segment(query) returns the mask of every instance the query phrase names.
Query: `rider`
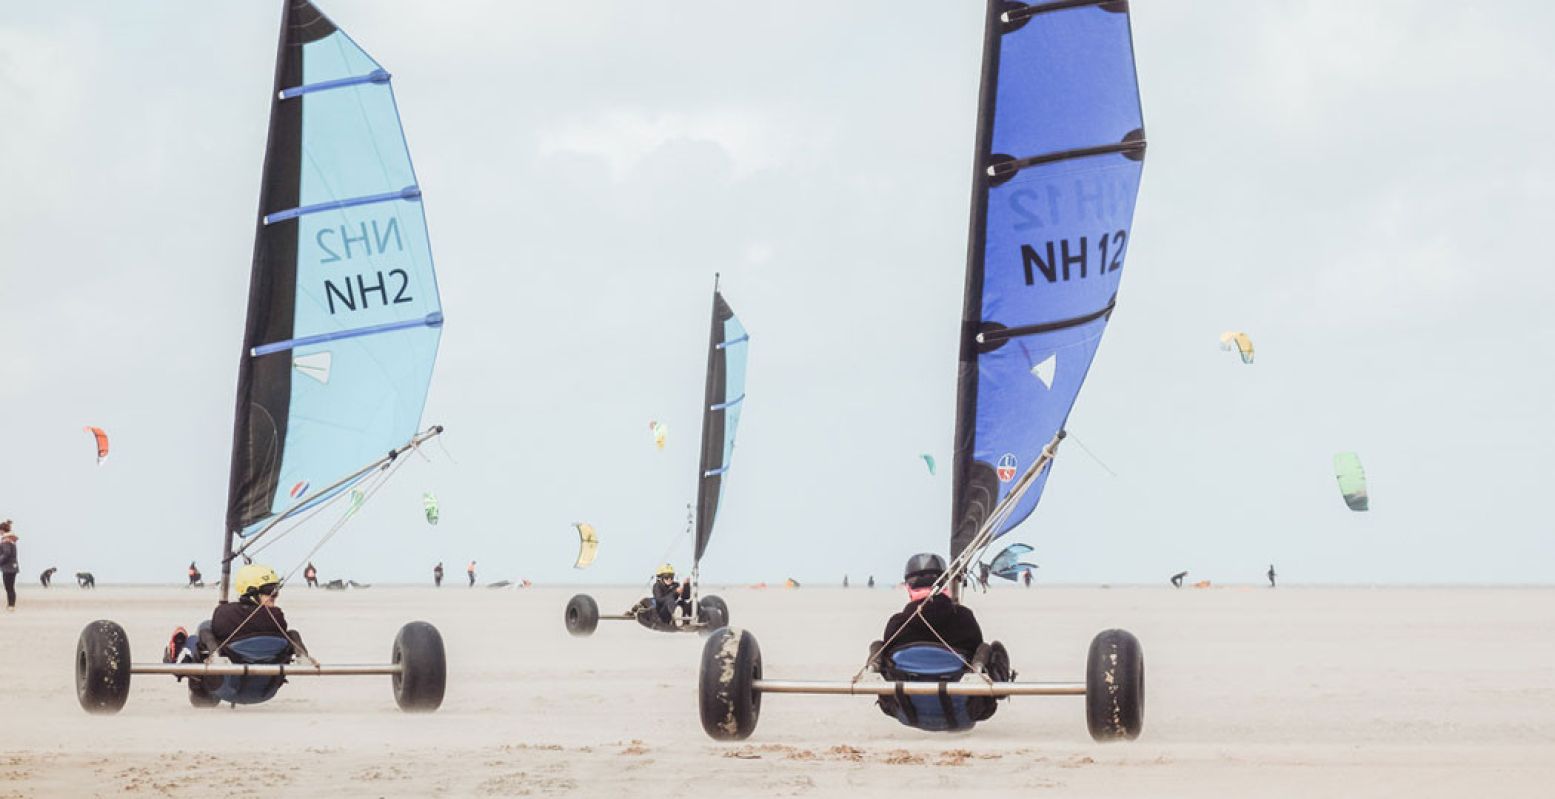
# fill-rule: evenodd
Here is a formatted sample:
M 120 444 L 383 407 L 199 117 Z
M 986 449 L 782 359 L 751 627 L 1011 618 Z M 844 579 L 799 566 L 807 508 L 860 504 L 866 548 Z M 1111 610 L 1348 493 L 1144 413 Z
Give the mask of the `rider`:
M 689 618 L 691 613 L 690 599 L 691 587 L 689 579 L 683 584 L 677 584 L 674 567 L 669 562 L 660 565 L 656 571 L 652 591 L 655 612 L 660 622 L 667 625 L 672 623 L 675 608 L 679 607 L 685 617 Z
M 300 635 L 289 629 L 283 612 L 275 603 L 280 589 L 280 578 L 271 567 L 257 563 L 242 566 L 233 578 L 233 587 L 238 596 L 237 602 L 220 602 L 212 614 L 210 621 L 203 624 L 218 645 L 223 646 L 239 640 L 260 636 L 276 636 L 288 638 L 300 646 Z M 185 628 L 179 627 L 175 631 L 163 658 L 172 663 L 183 651 L 188 653 L 187 660 L 198 659 L 194 640 L 189 640 Z
M 972 657 L 983 642 L 982 632 L 972 611 L 955 600 L 944 589 L 933 594 L 933 585 L 946 571 L 945 561 L 935 553 L 919 553 L 909 559 L 904 570 L 904 579 L 910 600 L 902 611 L 892 616 L 885 627 L 883 639 L 888 647 L 894 649 L 909 643 L 947 644 L 965 657 Z

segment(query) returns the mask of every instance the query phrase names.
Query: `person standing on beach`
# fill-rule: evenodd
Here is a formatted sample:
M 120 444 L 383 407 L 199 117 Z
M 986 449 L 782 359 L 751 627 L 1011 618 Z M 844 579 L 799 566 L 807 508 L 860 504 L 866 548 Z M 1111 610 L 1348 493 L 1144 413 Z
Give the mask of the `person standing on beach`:
M 1266 576 L 1272 589 L 1276 586 L 1276 577 L 1277 575 L 1272 562 L 1269 566 Z
M 203 586 L 203 577 L 195 561 L 192 560 L 187 570 L 188 582 L 188 587 L 192 587 Z
M 318 587 L 317 571 L 313 564 L 309 560 L 304 571 L 304 577 L 306 582 L 306 586 L 310 588 L 314 588 Z
M 7 600 L 7 611 L 12 612 L 15 608 L 16 598 L 15 583 L 19 567 L 16 543 L 18 538 L 12 531 L 12 523 L 10 519 L 0 522 L 0 577 L 2 577 Z
M 1023 577 L 1024 587 L 1028 589 L 1030 588 L 1033 580 L 1031 569 L 1028 569 L 1023 572 Z
M 1173 575 L 1170 579 L 1171 584 L 1176 588 L 1181 588 L 1182 586 L 1183 580 L 1188 573 L 1188 571 L 1183 571 Z
M 440 562 L 434 567 L 433 574 L 435 583 L 435 587 L 440 587 L 444 576 L 444 568 L 442 562 Z
M 469 581 L 469 587 L 474 587 L 476 580 L 476 561 L 472 560 L 467 567 L 467 573 Z

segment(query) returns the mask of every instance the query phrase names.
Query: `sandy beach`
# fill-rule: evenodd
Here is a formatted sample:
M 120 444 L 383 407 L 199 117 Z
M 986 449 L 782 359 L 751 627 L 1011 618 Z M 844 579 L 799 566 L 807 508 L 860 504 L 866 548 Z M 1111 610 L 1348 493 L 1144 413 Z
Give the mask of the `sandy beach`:
M 1079 698 L 1018 698 L 970 733 L 928 734 L 900 726 L 860 697 L 768 696 L 754 737 L 742 743 L 714 743 L 700 729 L 694 692 L 701 639 L 605 622 L 591 639 L 569 638 L 560 617 L 573 588 L 511 590 L 390 586 L 343 592 L 290 588 L 282 605 L 324 662 L 371 662 L 385 657 L 399 624 L 421 618 L 439 626 L 448 646 L 450 680 L 445 704 L 435 715 L 407 715 L 396 710 L 387 678 L 294 679 L 273 702 L 260 706 L 194 711 L 171 678 L 137 676 L 122 714 L 90 717 L 76 705 L 71 667 L 76 635 L 90 619 L 115 618 L 129 631 L 136 661 L 155 660 L 173 624 L 193 625 L 215 596 L 210 589 L 69 586 L 23 591 L 19 612 L 0 616 L 0 796 L 146 795 L 575 796 L 887 796 L 911 789 L 975 789 L 986 795 L 1143 796 L 1382 796 L 1547 795 L 1555 772 L 1555 589 L 1238 587 L 1209 589 L 1067 587 L 999 590 L 971 600 L 990 636 L 1005 640 L 1024 679 L 1080 680 L 1089 636 L 1110 625 L 1131 629 L 1144 642 L 1148 680 L 1145 731 L 1136 743 L 1100 745 L 1088 739 Z M 798 591 L 723 588 L 735 624 L 758 635 L 769 677 L 842 680 L 852 674 L 887 614 L 902 603 L 897 590 L 805 588 Z M 630 588 L 591 589 L 607 612 L 634 599 Z

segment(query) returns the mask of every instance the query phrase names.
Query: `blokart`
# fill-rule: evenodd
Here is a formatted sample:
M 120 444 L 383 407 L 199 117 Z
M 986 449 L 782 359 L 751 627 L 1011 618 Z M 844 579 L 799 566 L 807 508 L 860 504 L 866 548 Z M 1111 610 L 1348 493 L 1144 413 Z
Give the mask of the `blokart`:
M 688 595 L 682 599 L 690 605 L 690 613 L 675 614 L 672 608 L 667 621 L 651 594 L 620 614 L 601 615 L 596 599 L 584 593 L 573 596 L 566 605 L 563 618 L 568 632 L 579 637 L 592 635 L 601 621 L 634 621 L 651 630 L 666 632 L 707 632 L 729 625 L 728 605 L 718 595 L 699 596 L 699 564 L 710 540 L 721 498 L 724 477 L 730 466 L 743 402 L 749 335 L 721 294 L 715 274 L 710 340 L 708 350 L 696 511 L 688 510 L 686 533 L 695 532 L 693 562 Z
M 1127 252 L 1136 244 L 1129 235 L 1146 148 L 1127 3 L 1110 0 L 986 1 L 966 277 L 961 298 L 952 484 L 951 562 L 928 596 L 947 590 L 955 603 L 967 568 L 991 542 L 1018 526 L 1036 509 L 1052 459 L 1116 305 Z M 776 693 L 861 694 L 883 698 L 882 709 L 906 724 L 925 730 L 965 729 L 993 712 L 989 701 L 1011 696 L 1084 696 L 1090 732 L 1097 739 L 1134 738 L 1143 726 L 1144 662 L 1138 640 L 1123 630 L 1102 631 L 1091 644 L 1085 682 L 1016 682 L 999 646 L 968 653 L 944 646 L 894 647 L 886 640 L 850 681 L 812 682 L 771 678 L 763 672 L 760 647 L 748 631 L 728 629 L 712 633 L 702 654 L 699 697 L 702 725 L 716 739 L 743 739 L 755 729 L 763 695 Z M 928 624 L 919 601 L 915 616 Z
M 716 740 L 746 739 L 757 727 L 763 694 L 830 694 L 875 696 L 881 711 L 905 725 L 931 732 L 968 730 L 995 715 L 1000 699 L 1015 696 L 1084 696 L 1088 731 L 1098 741 L 1137 738 L 1143 727 L 1144 693 L 1144 661 L 1140 642 L 1126 630 L 1110 629 L 1097 634 L 1090 645 L 1084 682 L 1018 682 L 1005 646 L 996 641 L 983 643 L 970 657 L 945 643 L 875 641 L 863 668 L 848 681 L 804 681 L 772 678 L 765 675 L 759 643 L 747 629 L 723 628 L 711 633 L 701 655 L 698 694 L 700 719 L 705 732 Z M 1064 435 L 1061 430 L 1039 459 L 1023 476 L 967 548 L 963 549 L 929 590 L 929 596 L 945 591 L 955 593 L 971 563 L 1046 466 Z
M 643 627 L 660 632 L 708 632 L 727 626 L 729 618 L 727 605 L 721 597 L 714 595 L 700 596 L 693 606 L 695 610 L 691 617 L 672 614 L 668 624 L 662 620 L 653 599 L 649 597 L 640 601 L 626 612 L 619 614 L 601 615 L 596 600 L 588 594 L 577 594 L 570 599 L 565 609 L 564 620 L 568 632 L 579 637 L 592 635 L 600 621 L 635 621 Z
M 221 603 L 228 603 L 234 560 L 249 558 L 343 499 L 348 507 L 308 554 L 318 550 L 421 444 L 443 432 L 441 425 L 419 430 L 444 318 L 438 295 L 423 207 L 387 72 L 308 0 L 284 0 L 260 197 L 238 387 L 222 566 Z M 397 705 L 407 711 L 434 711 L 443 699 L 447 668 L 441 636 L 432 625 L 417 621 L 402 626 L 384 663 L 324 664 L 302 647 L 300 638 L 274 636 L 218 641 L 205 629 L 159 663 L 134 663 L 125 629 L 110 620 L 89 623 L 77 642 L 75 673 L 79 703 L 90 713 L 115 713 L 123 707 L 134 674 L 170 675 L 187 681 L 194 706 L 267 702 L 290 678 L 359 675 L 389 676 Z

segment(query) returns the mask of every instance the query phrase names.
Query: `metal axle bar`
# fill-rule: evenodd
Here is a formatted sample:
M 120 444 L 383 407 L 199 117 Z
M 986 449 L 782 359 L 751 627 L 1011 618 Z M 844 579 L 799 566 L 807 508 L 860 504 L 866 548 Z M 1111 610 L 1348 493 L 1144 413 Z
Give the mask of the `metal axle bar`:
M 279 677 L 389 675 L 403 672 L 400 664 L 339 664 L 333 665 L 281 664 L 132 663 L 129 670 L 133 674 L 158 674 L 182 677 L 231 676 Z
M 769 680 L 754 680 L 752 686 L 754 690 L 764 693 L 823 694 L 890 696 L 900 692 L 906 695 L 939 695 L 942 685 L 937 682 L 840 682 Z M 954 696 L 1080 696 L 1086 694 L 1086 685 L 1082 683 L 1032 683 L 1000 682 L 990 683 L 979 681 L 946 683 L 944 687 L 946 694 Z

